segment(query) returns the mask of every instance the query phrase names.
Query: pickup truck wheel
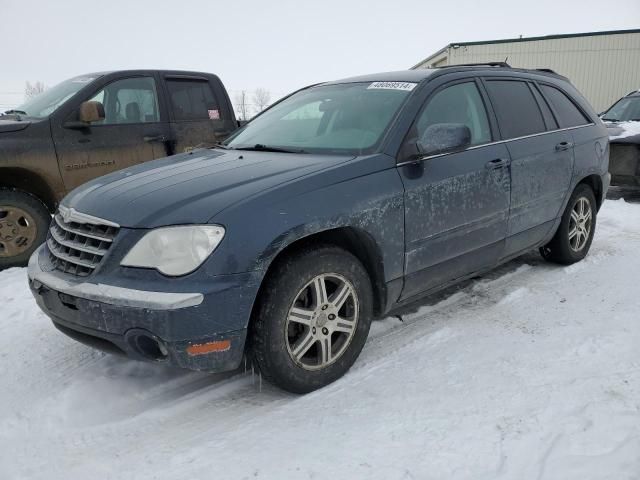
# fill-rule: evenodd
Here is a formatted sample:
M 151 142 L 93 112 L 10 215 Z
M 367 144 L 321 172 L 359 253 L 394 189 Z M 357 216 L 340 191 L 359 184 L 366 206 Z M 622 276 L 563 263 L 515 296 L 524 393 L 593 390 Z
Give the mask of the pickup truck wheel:
M 0 189 L 0 270 L 11 267 L 26 265 L 30 256 L 37 247 L 44 242 L 51 217 L 45 205 L 37 198 L 27 193 L 8 189 Z
M 267 279 L 252 326 L 250 341 L 254 360 L 265 379 L 286 390 L 295 393 L 306 393 L 322 387 L 343 376 L 356 360 L 366 342 L 372 317 L 372 287 L 367 272 L 358 259 L 344 250 L 329 246 L 301 252 L 279 263 L 273 274 Z
M 585 184 L 580 184 L 573 193 L 567 205 L 559 227 L 553 239 L 539 251 L 546 260 L 556 263 L 567 265 L 575 263 L 583 259 L 589 251 L 595 232 L 597 207 L 593 190 Z

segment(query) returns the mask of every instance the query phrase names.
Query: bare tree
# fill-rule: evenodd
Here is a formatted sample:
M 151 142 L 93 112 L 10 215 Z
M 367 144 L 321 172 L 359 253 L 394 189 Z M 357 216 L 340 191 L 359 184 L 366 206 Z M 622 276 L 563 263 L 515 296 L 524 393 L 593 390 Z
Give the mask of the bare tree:
M 33 83 L 26 81 L 25 88 L 25 95 L 26 99 L 30 99 L 36 96 L 45 91 L 46 87 L 42 81 L 37 81 Z
M 235 104 L 237 113 L 241 120 L 247 120 L 248 105 L 247 100 L 247 95 L 245 90 L 242 90 L 235 95 Z
M 257 88 L 254 93 L 253 98 L 253 102 L 255 106 L 258 113 L 265 109 L 270 104 L 271 94 L 268 90 L 261 88 Z

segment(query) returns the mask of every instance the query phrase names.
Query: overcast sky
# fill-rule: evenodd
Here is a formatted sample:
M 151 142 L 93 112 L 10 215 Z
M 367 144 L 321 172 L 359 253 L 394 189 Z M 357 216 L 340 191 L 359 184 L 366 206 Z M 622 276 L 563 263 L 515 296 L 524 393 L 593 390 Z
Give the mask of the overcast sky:
M 635 28 L 640 27 L 640 0 L 527 0 L 474 1 L 382 0 L 353 1 L 347 0 L 246 0 L 242 1 L 192 0 L 108 0 L 99 2 L 83 0 L 0 0 L 0 110 L 22 102 L 25 81 L 43 80 L 48 87 L 72 76 L 95 71 L 128 68 L 166 68 L 208 71 L 218 74 L 232 92 L 260 87 L 270 90 L 275 98 L 308 84 L 370 72 L 406 69 L 449 43 L 528 36 Z

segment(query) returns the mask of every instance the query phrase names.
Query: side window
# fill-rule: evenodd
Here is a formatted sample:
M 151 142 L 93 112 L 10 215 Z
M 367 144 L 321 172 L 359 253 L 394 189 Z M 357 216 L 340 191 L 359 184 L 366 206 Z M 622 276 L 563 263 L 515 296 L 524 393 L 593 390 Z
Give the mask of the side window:
M 154 79 L 150 77 L 136 77 L 116 81 L 109 84 L 93 96 L 90 100 L 100 102 L 104 105 L 105 113 L 105 119 L 99 122 L 95 122 L 94 125 L 131 124 L 160 122 L 157 93 Z
M 417 138 L 421 138 L 427 128 L 435 124 L 448 123 L 454 123 L 466 125 L 471 130 L 471 144 L 476 145 L 491 142 L 491 133 L 487 115 L 483 102 L 475 82 L 471 81 L 447 87 L 435 94 L 430 100 L 418 118 L 416 124 Z
M 537 101 L 543 114 L 544 119 L 547 126 L 547 130 L 554 130 L 558 128 L 558 125 L 554 117 L 548 104 L 546 99 L 544 99 L 538 89 L 532 86 L 532 90 Z
M 505 80 L 489 80 L 486 85 L 504 138 L 514 138 L 544 132 L 546 128 L 540 109 L 527 83 L 523 81 Z
M 556 88 L 548 85 L 541 85 L 541 88 L 544 94 L 551 103 L 556 113 L 561 128 L 567 128 L 592 123 L 563 92 Z
M 198 120 L 217 120 L 221 118 L 219 106 L 209 83 L 205 80 L 173 79 L 168 79 L 166 83 L 168 89 L 171 106 L 173 110 L 175 119 L 179 121 Z

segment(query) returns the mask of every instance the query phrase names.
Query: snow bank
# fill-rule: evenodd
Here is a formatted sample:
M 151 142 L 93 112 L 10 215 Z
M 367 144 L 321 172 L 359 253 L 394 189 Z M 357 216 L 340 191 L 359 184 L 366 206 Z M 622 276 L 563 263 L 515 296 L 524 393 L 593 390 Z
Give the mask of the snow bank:
M 543 263 L 535 253 L 503 266 L 480 279 L 443 292 L 403 315 L 376 323 L 361 358 L 346 377 L 323 390 L 301 397 L 278 391 L 246 372 L 215 376 L 179 371 L 104 355 L 67 339 L 55 330 L 30 298 L 23 268 L 0 273 L 0 479 L 179 479 L 188 478 L 451 479 L 632 479 L 640 475 L 640 389 L 638 273 L 640 269 L 640 205 L 608 201 L 602 209 L 591 254 L 585 261 L 567 268 Z

